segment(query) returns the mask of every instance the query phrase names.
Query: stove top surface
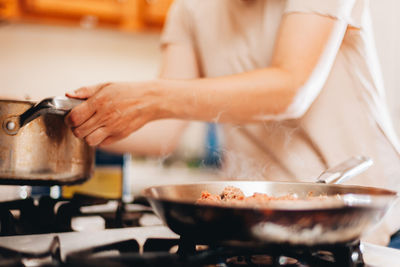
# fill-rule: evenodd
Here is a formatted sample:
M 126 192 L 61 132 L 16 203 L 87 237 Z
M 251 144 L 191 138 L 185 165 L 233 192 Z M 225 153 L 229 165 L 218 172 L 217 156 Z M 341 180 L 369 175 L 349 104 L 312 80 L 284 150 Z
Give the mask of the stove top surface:
M 153 226 L 149 227 L 137 227 L 87 232 L 72 232 L 52 234 L 45 234 L 16 236 L 0 237 L 0 247 L 26 253 L 34 253 L 38 254 L 43 253 L 49 249 L 49 245 L 53 242 L 56 236 L 59 241 L 59 252 L 55 252 L 62 262 L 66 262 L 68 254 L 71 260 L 82 262 L 82 253 L 93 252 L 93 247 L 98 247 L 107 248 L 107 245 L 123 241 L 119 248 L 123 251 L 127 248 L 133 252 L 130 256 L 130 260 L 136 260 L 131 257 L 140 255 L 139 252 L 145 251 L 147 256 L 154 256 L 156 252 L 160 254 L 156 255 L 161 258 L 165 264 L 167 259 L 171 260 L 170 253 L 153 244 L 149 246 L 149 242 L 161 239 L 173 246 L 179 237 L 165 226 Z M 362 243 L 360 247 L 363 254 L 364 261 L 366 267 L 381 267 L 394 266 L 395 263 L 400 262 L 400 251 L 386 247 L 378 246 L 366 243 Z M 233 256 L 228 258 L 230 264 L 225 266 L 243 266 L 245 262 L 249 257 L 243 256 Z M 272 266 L 265 264 L 272 259 L 265 259 L 266 256 L 257 254 L 250 257 L 253 263 L 259 263 L 254 266 Z M 44 264 L 38 264 L 38 260 L 32 259 L 26 259 L 24 262 L 25 266 L 52 266 Z M 306 265 L 295 265 L 287 258 L 287 264 L 282 266 L 308 266 Z M 109 250 L 105 255 L 114 255 Z M 5 251 L 0 249 L 0 254 Z M 220 252 L 212 252 L 216 255 Z M 285 257 L 279 260 L 284 261 Z M 264 265 L 259 264 L 260 260 Z M 104 257 L 104 253 L 99 255 Z M 172 260 L 177 260 L 173 257 Z

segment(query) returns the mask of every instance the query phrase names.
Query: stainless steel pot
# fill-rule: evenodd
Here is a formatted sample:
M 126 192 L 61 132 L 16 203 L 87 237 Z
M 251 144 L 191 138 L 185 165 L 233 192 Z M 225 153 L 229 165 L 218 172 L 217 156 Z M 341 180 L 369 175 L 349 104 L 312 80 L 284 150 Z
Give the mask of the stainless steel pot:
M 72 184 L 84 181 L 91 177 L 94 167 L 94 150 L 83 141 L 75 137 L 70 129 L 64 123 L 64 115 L 82 101 L 63 97 L 56 97 L 43 100 L 38 104 L 26 101 L 20 101 L 0 100 L 0 121 L 1 125 L 0 134 L 0 184 L 52 185 Z

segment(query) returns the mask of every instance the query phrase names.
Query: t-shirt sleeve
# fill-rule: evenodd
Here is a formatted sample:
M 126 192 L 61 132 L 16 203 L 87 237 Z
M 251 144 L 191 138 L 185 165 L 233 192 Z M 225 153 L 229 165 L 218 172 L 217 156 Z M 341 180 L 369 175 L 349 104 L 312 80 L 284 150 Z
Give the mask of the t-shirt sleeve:
M 165 25 L 161 37 L 161 45 L 165 45 L 175 43 L 187 43 L 192 44 L 192 38 L 191 23 L 189 11 L 186 5 L 184 0 L 175 0 L 171 6 L 169 11 Z
M 354 27 L 361 28 L 362 16 L 362 11 L 365 6 L 367 0 L 287 0 L 284 13 L 290 13 L 294 12 L 301 13 L 313 13 L 322 15 L 345 21 L 345 22 Z

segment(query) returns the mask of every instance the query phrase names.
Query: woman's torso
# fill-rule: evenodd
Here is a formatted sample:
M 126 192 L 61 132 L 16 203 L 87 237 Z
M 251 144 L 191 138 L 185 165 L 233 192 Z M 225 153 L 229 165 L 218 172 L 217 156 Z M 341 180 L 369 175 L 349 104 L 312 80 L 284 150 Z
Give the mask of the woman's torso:
M 280 121 L 267 121 L 249 125 L 224 125 L 225 144 L 222 150 L 224 162 L 222 176 L 229 178 L 312 181 L 325 169 L 355 155 L 363 155 L 371 157 L 375 164 L 364 174 L 352 179 L 346 183 L 383 187 L 395 190 L 400 190 L 400 160 L 397 140 L 386 107 L 383 87 L 374 49 L 366 0 L 356 0 L 348 19 L 350 24 L 324 86 L 305 114 L 299 119 Z M 239 73 L 267 67 L 270 63 L 281 19 L 285 12 L 289 11 L 317 13 L 321 15 L 336 16 L 338 9 L 349 2 L 334 0 L 325 1 L 317 0 L 200 0 L 189 0 L 184 2 L 188 32 L 199 61 L 201 76 L 206 77 L 214 77 Z M 398 212 L 393 211 L 387 222 L 391 233 L 400 227 L 400 218 L 395 218 Z M 174 31 L 173 27 L 168 25 L 163 37 L 171 37 Z M 395 209 L 400 209 L 400 203 Z
M 297 120 L 273 121 L 243 126 L 231 125 L 224 125 L 225 143 L 223 156 L 225 162 L 224 175 L 231 177 L 249 177 L 279 180 L 309 180 L 318 175 L 324 169 L 353 155 L 364 155 L 372 157 L 375 162 L 374 167 L 364 176 L 348 182 L 393 188 L 393 180 L 400 172 L 400 162 L 398 152 L 395 148 L 395 140 L 386 137 L 394 135 L 386 113 L 385 101 L 382 91 L 379 73 L 372 73 L 371 66 L 372 51 L 368 51 L 368 25 L 360 25 L 364 20 L 355 18 L 354 26 L 361 27 L 348 30 L 325 85 L 317 98 L 303 117 Z M 286 4 L 285 0 L 257 0 L 241 1 L 224 0 L 218 1 L 206 0 L 191 2 L 187 8 L 193 8 L 192 18 L 193 36 L 201 68 L 201 72 L 204 77 L 214 77 L 233 74 L 268 67 L 271 60 L 275 41 Z M 360 17 L 366 16 L 365 1 L 360 1 L 353 13 Z

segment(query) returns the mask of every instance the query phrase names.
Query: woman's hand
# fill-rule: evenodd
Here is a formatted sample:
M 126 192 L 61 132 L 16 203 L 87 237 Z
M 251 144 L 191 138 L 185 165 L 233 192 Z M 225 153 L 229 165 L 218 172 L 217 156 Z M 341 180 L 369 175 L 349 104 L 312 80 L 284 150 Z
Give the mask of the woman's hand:
M 161 101 L 156 89 L 155 82 L 143 82 L 139 83 L 109 83 L 86 87 L 81 88 L 72 93 L 67 93 L 66 95 L 73 98 L 88 99 L 72 110 L 65 118 L 67 125 L 71 126 L 74 135 L 85 140 L 90 146 L 105 145 L 110 144 L 127 136 L 141 127 L 148 122 L 161 118 Z

